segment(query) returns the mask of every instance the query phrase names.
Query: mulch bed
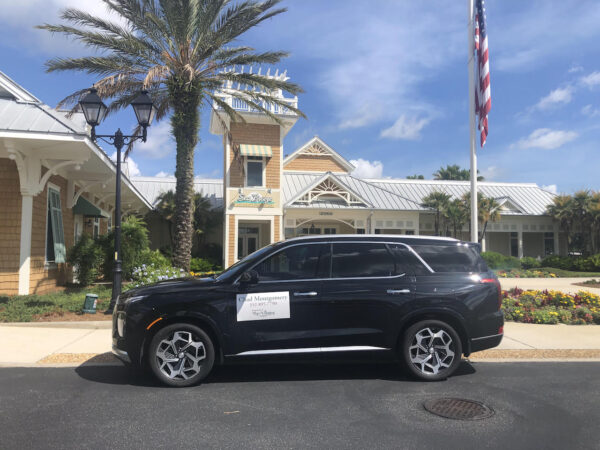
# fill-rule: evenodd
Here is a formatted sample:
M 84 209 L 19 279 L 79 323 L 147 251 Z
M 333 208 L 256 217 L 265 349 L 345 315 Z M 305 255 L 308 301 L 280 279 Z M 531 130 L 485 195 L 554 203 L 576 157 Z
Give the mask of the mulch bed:
M 112 315 L 107 315 L 103 314 L 104 310 L 98 310 L 96 314 L 92 314 L 77 312 L 52 312 L 33 316 L 32 322 L 62 322 L 66 321 L 70 322 L 75 321 L 108 321 L 112 320 Z
M 75 363 L 87 364 L 94 363 L 109 363 L 120 362 L 112 353 L 107 352 L 107 353 L 98 354 L 90 353 L 56 353 L 48 356 L 38 361 L 37 364 L 47 365 L 52 364 Z
M 573 283 L 574 285 L 581 286 L 585 288 L 596 288 L 600 289 L 600 283 L 595 284 L 577 283 Z
M 474 361 L 490 359 L 515 359 L 532 360 L 555 359 L 595 359 L 600 358 L 600 349 L 525 349 L 513 350 L 492 349 L 474 353 L 468 358 Z

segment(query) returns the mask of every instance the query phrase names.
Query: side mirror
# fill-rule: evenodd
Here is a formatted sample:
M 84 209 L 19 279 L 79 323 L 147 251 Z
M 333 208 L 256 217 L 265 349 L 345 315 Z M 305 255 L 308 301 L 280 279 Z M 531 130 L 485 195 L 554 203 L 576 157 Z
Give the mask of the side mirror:
M 258 273 L 254 270 L 249 270 L 241 274 L 240 280 L 242 283 L 253 284 L 257 283 L 258 281 Z

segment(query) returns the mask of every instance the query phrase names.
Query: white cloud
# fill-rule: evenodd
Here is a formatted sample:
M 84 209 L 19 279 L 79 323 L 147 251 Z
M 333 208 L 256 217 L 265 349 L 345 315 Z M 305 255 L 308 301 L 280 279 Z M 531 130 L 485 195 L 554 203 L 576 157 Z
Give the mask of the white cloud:
M 498 180 L 503 172 L 504 171 L 500 168 L 496 166 L 490 166 L 484 169 L 481 169 L 481 175 L 483 176 L 486 181 L 491 181 Z
M 580 81 L 584 86 L 589 88 L 593 88 L 600 85 L 600 71 L 596 71 L 589 74 L 585 76 L 581 77 Z
M 584 70 L 582 66 L 578 65 L 573 65 L 569 68 L 568 73 L 576 73 L 580 72 Z
M 534 148 L 541 149 L 555 149 L 560 147 L 566 143 L 572 141 L 578 137 L 577 133 L 573 131 L 554 130 L 546 128 L 535 129 L 527 138 L 520 139 L 517 143 L 511 145 L 511 148 L 526 149 Z
M 549 185 L 543 185 L 542 188 L 543 189 L 552 193 L 557 194 L 558 190 L 557 191 L 557 186 L 556 184 L 553 184 Z
M 380 137 L 392 139 L 415 140 L 419 139 L 421 130 L 430 122 L 431 118 L 426 118 L 408 117 L 403 114 L 396 121 L 392 126 L 381 131 Z
M 172 154 L 175 148 L 175 143 L 171 133 L 171 126 L 169 120 L 164 120 L 153 125 L 148 128 L 148 137 L 146 142 L 140 142 L 136 144 L 133 151 L 136 153 L 143 154 L 144 157 L 155 159 L 163 158 Z
M 587 116 L 590 117 L 595 117 L 599 115 L 600 115 L 600 109 L 596 108 L 595 108 L 590 104 L 589 104 L 582 107 L 581 112 L 582 114 Z
M 174 175 L 175 174 L 164 172 L 166 171 L 159 171 L 155 176 L 155 177 L 162 178 L 173 177 Z
M 126 160 L 122 161 L 122 170 L 125 175 L 130 178 L 132 177 L 141 176 L 141 172 L 136 162 L 129 156 Z M 110 157 L 113 161 L 117 161 L 117 152 L 115 151 Z
M 569 86 L 562 88 L 558 88 L 552 91 L 546 96 L 541 99 L 535 106 L 536 109 L 542 110 L 546 110 L 562 105 L 570 103 L 572 99 L 573 89 L 571 86 Z
M 351 174 L 359 178 L 382 178 L 383 169 L 383 165 L 381 161 L 373 161 L 373 162 L 361 158 L 354 160 L 350 160 L 350 163 L 356 167 Z

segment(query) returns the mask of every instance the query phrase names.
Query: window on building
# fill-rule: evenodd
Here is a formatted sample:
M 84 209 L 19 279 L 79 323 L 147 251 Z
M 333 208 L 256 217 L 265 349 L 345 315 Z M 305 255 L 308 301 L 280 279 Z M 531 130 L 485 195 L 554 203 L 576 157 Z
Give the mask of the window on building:
M 65 263 L 66 251 L 64 241 L 64 235 L 60 195 L 58 191 L 49 187 L 48 192 L 47 223 L 46 248 L 46 262 Z
M 487 266 L 476 250 L 476 249 L 470 246 L 466 246 L 462 245 L 410 245 L 428 265 L 436 272 L 474 272 L 478 273 L 488 271 Z
M 363 228 L 357 228 L 356 230 L 356 234 L 365 234 L 366 232 L 367 231 Z
M 554 254 L 554 232 L 545 232 L 544 235 L 544 254 L 546 255 L 550 255 Z
M 327 235 L 328 234 L 336 234 L 337 232 L 336 228 L 332 227 L 326 227 L 324 228 L 323 229 L 323 233 Z
M 313 225 L 310 227 L 306 227 L 301 229 L 302 236 L 303 235 L 320 235 L 322 230 L 320 229 L 322 228 L 318 228 Z
M 262 157 L 247 156 L 246 165 L 246 186 L 253 187 L 260 187 L 264 186 L 263 177 L 263 165 L 264 161 Z
M 511 232 L 510 235 L 510 246 L 511 256 L 516 257 L 518 257 L 518 232 Z
M 259 277 L 259 281 L 288 280 L 295 280 L 321 278 L 328 276 L 329 268 L 330 244 L 312 244 L 310 245 L 298 245 L 287 248 L 279 252 L 262 262 L 254 268 L 257 272 Z
M 415 231 L 413 230 L 406 230 L 404 234 L 407 235 L 414 235 L 415 233 Z
M 333 243 L 332 271 L 332 278 L 371 277 L 380 277 L 393 276 L 397 274 L 397 269 L 395 260 L 390 252 L 384 244 L 356 243 Z
M 94 220 L 93 229 L 93 237 L 97 239 L 100 233 L 100 220 L 99 218 L 95 218 Z

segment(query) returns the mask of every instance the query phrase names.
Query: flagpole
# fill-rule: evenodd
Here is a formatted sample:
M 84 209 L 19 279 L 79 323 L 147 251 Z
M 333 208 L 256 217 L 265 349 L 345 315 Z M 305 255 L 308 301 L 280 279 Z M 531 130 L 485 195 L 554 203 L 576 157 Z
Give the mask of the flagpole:
M 475 114 L 475 83 L 474 60 L 474 26 L 473 22 L 474 14 L 474 0 L 467 0 L 468 4 L 468 60 L 469 82 L 469 108 L 470 142 L 470 160 L 471 204 L 471 242 L 478 242 L 478 211 L 477 182 L 477 166 L 476 143 Z

